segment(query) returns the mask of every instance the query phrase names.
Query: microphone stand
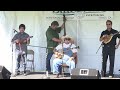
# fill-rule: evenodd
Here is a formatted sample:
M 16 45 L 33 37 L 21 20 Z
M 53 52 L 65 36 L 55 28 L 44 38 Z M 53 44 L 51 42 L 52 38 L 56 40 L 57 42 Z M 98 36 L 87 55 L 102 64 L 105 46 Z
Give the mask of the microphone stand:
M 102 66 L 101 71 L 101 75 L 102 77 L 104 73 L 103 68 L 103 50 L 102 52 Z M 97 54 L 99 50 L 103 45 L 103 44 L 102 42 L 96 53 Z
M 13 66 L 13 44 L 15 43 L 11 42 L 12 46 L 12 73 L 14 73 Z M 13 29 L 15 34 L 15 32 L 18 33 L 15 29 L 14 29 Z M 13 37 L 12 36 L 12 38 L 13 38 Z
M 96 55 L 103 44 L 101 42 L 101 44 L 96 53 Z

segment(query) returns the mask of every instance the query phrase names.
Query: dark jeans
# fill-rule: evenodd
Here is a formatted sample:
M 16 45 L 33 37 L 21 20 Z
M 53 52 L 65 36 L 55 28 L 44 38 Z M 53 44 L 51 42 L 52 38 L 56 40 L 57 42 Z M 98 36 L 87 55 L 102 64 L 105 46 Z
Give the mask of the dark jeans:
M 51 68 L 50 61 L 53 54 L 54 53 L 49 53 L 47 54 L 46 63 L 46 70 L 49 72 L 51 72 Z
M 114 68 L 115 52 L 115 46 L 111 46 L 105 45 L 107 46 L 104 46 L 102 51 L 103 55 L 102 68 L 102 76 L 105 77 L 106 75 L 106 66 L 108 57 L 109 55 L 109 60 L 110 64 L 109 69 L 109 76 L 113 76 Z

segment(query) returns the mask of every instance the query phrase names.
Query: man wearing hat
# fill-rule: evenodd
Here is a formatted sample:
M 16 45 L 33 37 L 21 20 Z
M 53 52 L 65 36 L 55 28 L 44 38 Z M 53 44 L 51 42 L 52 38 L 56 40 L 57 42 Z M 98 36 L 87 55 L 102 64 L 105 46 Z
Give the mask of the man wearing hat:
M 54 49 L 56 49 L 55 52 L 56 50 L 55 55 L 56 57 L 53 61 L 53 74 L 57 74 L 57 77 L 59 77 L 59 74 L 61 73 L 61 69 L 60 71 L 61 67 L 60 69 L 61 65 L 65 65 L 69 66 L 70 72 L 71 74 L 71 71 L 74 67 L 75 69 L 75 59 L 77 55 L 77 50 L 75 44 L 73 44 L 73 39 L 69 36 L 64 36 L 61 38 L 63 41 L 64 42 L 60 44 Z M 59 56 L 57 58 L 56 53 L 56 52 L 61 53 L 62 57 L 63 58 L 58 58 Z M 58 55 L 60 55 L 59 53 Z M 64 52 L 61 52 L 62 51 Z

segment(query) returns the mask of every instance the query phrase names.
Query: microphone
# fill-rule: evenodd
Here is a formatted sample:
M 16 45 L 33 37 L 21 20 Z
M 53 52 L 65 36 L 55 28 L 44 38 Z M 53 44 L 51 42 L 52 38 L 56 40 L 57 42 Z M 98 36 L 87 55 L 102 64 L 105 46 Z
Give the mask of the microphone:
M 18 34 L 18 31 L 14 29 L 13 29 L 15 34 L 16 31 Z

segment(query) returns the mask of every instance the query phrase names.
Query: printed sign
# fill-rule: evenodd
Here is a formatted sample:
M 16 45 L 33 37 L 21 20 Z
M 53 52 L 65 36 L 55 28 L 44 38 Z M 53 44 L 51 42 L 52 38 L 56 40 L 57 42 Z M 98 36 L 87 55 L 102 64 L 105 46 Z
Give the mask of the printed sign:
M 58 20 L 63 20 L 63 14 L 65 14 L 65 15 L 68 21 L 69 20 L 93 20 L 108 19 L 112 19 L 113 17 L 113 11 L 49 11 L 49 13 L 47 17 L 45 18 L 49 19 Z

